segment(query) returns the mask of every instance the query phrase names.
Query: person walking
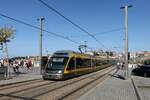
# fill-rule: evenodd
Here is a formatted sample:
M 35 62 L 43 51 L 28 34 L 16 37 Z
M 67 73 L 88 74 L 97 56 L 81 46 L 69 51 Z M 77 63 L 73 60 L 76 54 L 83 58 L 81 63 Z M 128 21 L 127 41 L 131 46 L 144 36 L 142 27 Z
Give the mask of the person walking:
M 15 61 L 13 61 L 13 70 L 15 74 L 16 72 L 16 68 Z
M 120 67 L 120 63 L 118 62 L 116 66 L 116 70 L 115 73 L 117 73 L 119 71 Z
M 22 68 L 24 66 L 24 62 L 25 61 L 21 60 L 20 65 Z
M 19 65 L 18 61 L 15 61 L 15 64 L 17 72 L 19 72 Z
M 25 64 L 27 68 L 27 71 L 29 69 L 29 65 L 27 61 L 26 60 Z

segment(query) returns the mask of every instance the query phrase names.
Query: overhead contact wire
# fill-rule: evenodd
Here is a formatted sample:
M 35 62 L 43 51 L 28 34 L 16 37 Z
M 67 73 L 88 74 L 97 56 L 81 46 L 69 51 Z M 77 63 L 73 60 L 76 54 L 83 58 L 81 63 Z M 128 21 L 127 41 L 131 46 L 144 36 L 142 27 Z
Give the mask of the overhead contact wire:
M 0 12 L 0 16 L 2 16 L 3 17 L 14 21 L 25 25 L 36 29 L 42 29 L 38 27 L 27 23 L 23 21 L 10 17 L 1 13 Z M 59 34 L 45 30 L 43 28 L 43 31 L 55 36 L 58 37 L 65 39 L 72 42 L 76 44 L 81 44 L 77 42 L 70 39 L 69 37 L 65 37 Z
M 102 44 L 104 43 L 102 43 L 98 40 L 97 40 L 95 36 L 91 34 L 86 30 L 84 29 L 80 26 L 72 21 L 68 18 L 66 17 L 58 11 L 51 6 L 46 3 L 42 0 L 37 0 L 48 8 L 52 10 L 53 11 L 66 20 L 76 27 L 80 29 L 80 30 L 84 32 L 90 36 L 94 39 L 101 45 L 106 49 L 106 47 Z

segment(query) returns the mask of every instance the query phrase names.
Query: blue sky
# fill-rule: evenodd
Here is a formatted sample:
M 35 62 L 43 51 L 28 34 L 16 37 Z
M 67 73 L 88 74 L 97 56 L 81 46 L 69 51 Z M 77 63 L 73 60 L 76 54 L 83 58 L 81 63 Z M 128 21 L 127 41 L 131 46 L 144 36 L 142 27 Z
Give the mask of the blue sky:
M 150 12 L 149 14 L 150 5 L 149 7 L 150 1 L 148 0 L 43 0 L 48 4 L 55 8 L 60 12 L 92 34 L 106 32 L 115 29 L 119 29 L 124 27 L 124 12 L 119 8 L 126 4 L 131 4 L 134 6 L 129 9 L 129 50 L 132 51 L 146 51 L 144 50 L 150 51 L 150 47 L 149 45 L 150 41 L 149 36 L 150 38 L 150 27 L 149 29 L 150 23 Z M 101 48 L 103 47 L 90 37 L 68 22 L 54 12 L 50 10 L 43 5 L 37 0 L 1 0 L 0 7 L 0 13 L 4 14 L 11 17 L 24 21 L 27 23 L 37 26 L 39 26 L 39 22 L 36 20 L 41 16 L 45 17 L 44 28 L 49 31 L 57 33 L 64 36 L 81 36 L 79 37 L 71 37 L 71 39 L 78 42 L 83 44 L 85 40 L 90 47 L 97 48 Z M 0 16 L 0 27 L 7 25 L 12 25 L 16 30 L 15 37 L 8 45 L 9 54 L 11 57 L 15 56 L 19 56 L 38 55 L 39 51 L 38 50 L 38 36 L 39 30 L 26 26 L 8 19 L 4 18 Z M 78 45 L 71 42 L 52 35 L 45 32 L 43 32 L 43 54 L 45 55 L 47 51 L 51 53 L 57 50 L 64 49 L 78 51 Z M 124 42 L 124 30 L 119 30 L 121 31 L 116 31 L 105 34 L 96 35 L 96 38 L 104 44 L 108 49 L 114 50 L 114 47 L 119 47 L 117 48 L 119 51 L 123 50 Z M 4 56 L 0 50 L 0 57 Z

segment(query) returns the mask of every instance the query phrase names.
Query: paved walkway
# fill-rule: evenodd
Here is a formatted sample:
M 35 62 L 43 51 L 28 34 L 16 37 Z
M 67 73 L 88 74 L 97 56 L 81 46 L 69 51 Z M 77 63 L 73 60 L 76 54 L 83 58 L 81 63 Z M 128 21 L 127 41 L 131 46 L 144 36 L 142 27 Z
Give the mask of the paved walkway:
M 119 70 L 116 74 L 112 75 L 101 83 L 94 88 L 89 91 L 78 99 L 79 100 L 137 100 L 136 94 L 132 83 L 130 77 L 128 80 L 124 80 L 124 74 L 123 70 Z M 20 68 L 20 73 L 14 73 L 12 69 L 10 69 L 10 75 L 8 79 L 4 80 L 0 80 L 0 86 L 2 86 L 8 84 L 12 84 L 17 82 L 21 82 L 30 80 L 39 79 L 43 77 L 40 74 L 40 68 L 36 68 L 36 67 L 31 70 L 27 70 L 26 68 Z M 137 76 L 132 76 L 132 80 L 133 79 L 139 94 L 141 100 L 150 100 L 150 78 L 139 77 Z
M 101 83 L 91 90 L 89 91 L 84 95 L 79 98 L 79 100 L 137 100 L 136 94 L 135 93 L 134 88 L 132 84 L 130 79 L 126 80 L 125 81 L 123 76 L 124 74 L 122 70 L 119 70 L 116 74 L 110 77 Z
M 139 77 L 137 76 L 132 76 L 132 80 L 133 79 L 136 86 L 138 90 L 141 100 L 150 100 L 150 78 Z
M 18 82 L 28 81 L 31 80 L 38 79 L 42 78 L 42 75 L 40 75 L 40 68 L 38 67 L 36 67 L 32 69 L 28 70 L 24 67 L 23 67 L 19 69 L 19 72 L 15 73 L 14 73 L 12 68 L 9 69 L 9 73 L 8 78 L 7 78 L 4 80 L 0 80 L 0 86 L 8 84 L 12 84 Z

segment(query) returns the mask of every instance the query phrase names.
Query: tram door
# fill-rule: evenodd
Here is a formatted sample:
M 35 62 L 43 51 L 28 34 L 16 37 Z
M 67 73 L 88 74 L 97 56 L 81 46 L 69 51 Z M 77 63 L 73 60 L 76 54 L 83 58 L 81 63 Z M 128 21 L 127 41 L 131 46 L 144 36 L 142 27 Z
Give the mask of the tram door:
M 76 58 L 74 57 L 72 57 L 69 62 L 67 69 L 70 73 L 70 74 L 74 76 L 75 74 L 76 76 Z

